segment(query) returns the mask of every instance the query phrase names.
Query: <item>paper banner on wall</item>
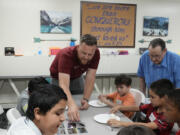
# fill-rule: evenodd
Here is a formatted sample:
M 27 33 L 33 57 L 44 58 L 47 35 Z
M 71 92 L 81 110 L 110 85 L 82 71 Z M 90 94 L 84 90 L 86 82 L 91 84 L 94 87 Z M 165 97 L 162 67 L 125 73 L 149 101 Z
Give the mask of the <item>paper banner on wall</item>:
M 55 55 L 59 52 L 60 48 L 58 47 L 52 47 L 50 48 L 49 49 L 49 55 Z

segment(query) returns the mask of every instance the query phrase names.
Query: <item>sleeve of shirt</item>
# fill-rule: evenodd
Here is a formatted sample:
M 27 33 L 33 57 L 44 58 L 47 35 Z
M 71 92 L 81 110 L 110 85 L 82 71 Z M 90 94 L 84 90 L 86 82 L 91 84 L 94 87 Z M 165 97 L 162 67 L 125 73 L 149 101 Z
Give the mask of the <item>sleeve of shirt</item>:
M 145 105 L 140 105 L 139 108 L 140 111 L 146 114 L 147 114 L 148 108 L 149 108 L 149 104 L 143 104 Z
M 127 106 L 135 105 L 135 101 L 133 96 L 131 94 L 129 95 L 128 96 L 124 101 L 122 105 Z
M 174 124 L 173 123 L 169 123 L 162 119 L 156 119 L 152 122 L 156 123 L 156 125 L 157 125 L 159 130 L 161 131 L 159 132 L 164 131 L 170 131 L 172 128 Z
M 73 63 L 72 59 L 70 58 L 65 54 L 61 54 L 59 55 L 58 66 L 58 74 L 60 72 L 61 73 L 65 73 L 70 74 L 71 72 L 72 63 Z
M 19 133 L 15 131 L 8 131 L 7 135 L 19 135 Z
M 114 99 L 116 96 L 117 92 L 113 92 L 115 93 L 108 94 L 107 97 L 107 98 L 112 99 Z
M 175 79 L 174 77 L 175 81 L 175 86 L 176 88 L 180 88 L 180 69 L 179 71 L 180 63 L 180 56 L 177 56 L 176 61 L 175 60 L 176 64 L 174 66 L 174 73 Z
M 100 56 L 100 54 L 99 49 L 97 49 L 93 58 L 91 61 L 89 68 L 97 69 L 99 64 Z
M 143 59 L 144 55 L 142 55 L 140 59 L 137 73 L 137 76 L 142 77 L 144 77 L 143 64 Z

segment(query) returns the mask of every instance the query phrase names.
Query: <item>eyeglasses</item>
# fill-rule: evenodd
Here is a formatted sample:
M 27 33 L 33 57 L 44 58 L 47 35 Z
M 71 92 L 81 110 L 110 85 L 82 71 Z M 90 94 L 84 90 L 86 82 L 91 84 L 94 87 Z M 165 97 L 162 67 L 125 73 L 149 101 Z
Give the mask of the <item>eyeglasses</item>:
M 161 55 L 153 55 L 149 54 L 150 59 L 151 58 L 160 59 L 162 57 L 163 53 L 159 54 Z

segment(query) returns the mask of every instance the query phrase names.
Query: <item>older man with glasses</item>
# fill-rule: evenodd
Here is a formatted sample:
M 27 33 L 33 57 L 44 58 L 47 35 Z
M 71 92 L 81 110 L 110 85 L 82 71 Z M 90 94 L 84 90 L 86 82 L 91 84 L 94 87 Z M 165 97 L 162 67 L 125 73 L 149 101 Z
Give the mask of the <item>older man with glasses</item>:
M 164 78 L 168 79 L 174 84 L 176 88 L 180 88 L 180 56 L 174 53 L 167 50 L 166 46 L 165 41 L 159 38 L 155 38 L 157 39 L 152 40 L 149 45 L 148 50 L 141 56 L 140 60 L 137 74 L 140 78 L 140 88 L 145 94 L 146 92 L 146 87 L 148 90 L 151 84 L 151 83 L 157 80 Z

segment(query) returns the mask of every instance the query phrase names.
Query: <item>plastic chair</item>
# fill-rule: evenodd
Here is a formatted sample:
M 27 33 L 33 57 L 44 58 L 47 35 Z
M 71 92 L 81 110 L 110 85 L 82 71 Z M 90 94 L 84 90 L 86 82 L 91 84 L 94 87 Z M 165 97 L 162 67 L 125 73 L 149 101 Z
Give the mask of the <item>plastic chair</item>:
M 0 105 L 0 114 L 4 113 L 3 107 Z
M 17 109 L 16 108 L 12 108 L 8 110 L 6 114 L 8 120 L 10 124 L 11 124 L 19 118 L 21 117 L 21 115 Z
M 140 90 L 131 88 L 130 91 L 133 95 L 135 100 L 136 105 L 138 106 L 142 103 L 145 103 L 145 96 Z M 139 116 L 137 115 L 141 115 L 141 113 L 135 112 L 133 116 L 132 115 L 131 120 L 136 121 L 137 121 L 137 120 Z
M 135 99 L 136 104 L 138 107 L 141 103 L 145 103 L 145 96 L 140 90 L 131 88 L 130 91 L 133 95 Z

